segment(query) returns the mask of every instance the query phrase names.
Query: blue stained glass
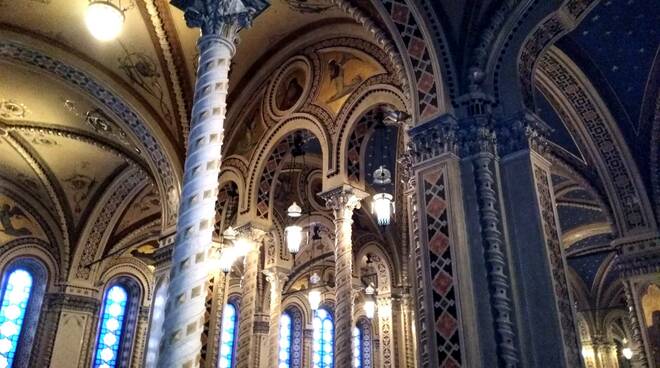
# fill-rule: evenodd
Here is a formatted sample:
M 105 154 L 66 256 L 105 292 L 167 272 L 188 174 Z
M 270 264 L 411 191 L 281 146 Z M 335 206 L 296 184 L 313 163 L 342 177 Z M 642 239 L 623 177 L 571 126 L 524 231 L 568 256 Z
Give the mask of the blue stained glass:
M 353 368 L 362 368 L 362 353 L 361 344 L 362 346 L 361 332 L 358 327 L 354 327 L 353 330 Z
M 113 368 L 118 366 L 118 355 L 128 300 L 128 295 L 125 289 L 121 285 L 117 285 L 110 288 L 107 292 L 105 297 L 100 328 L 94 359 L 94 368 Z
M 236 336 L 237 320 L 237 313 L 236 308 L 233 304 L 229 303 L 223 307 L 222 329 L 220 349 L 219 368 L 231 368 L 233 365 L 234 348 Z
M 15 356 L 28 302 L 30 297 L 33 280 L 32 276 L 28 271 L 21 269 L 15 269 L 9 276 L 2 295 L 2 304 L 0 310 L 0 367 L 11 367 Z
M 324 309 L 320 309 L 316 311 L 313 323 L 314 330 L 313 335 L 313 354 L 312 358 L 313 368 L 333 368 L 334 338 L 334 325 L 332 317 L 328 311 Z
M 281 317 L 280 321 L 279 342 L 278 368 L 289 368 L 291 361 L 291 349 L 292 341 L 291 343 L 292 333 L 292 321 L 291 317 L 288 313 L 284 313 Z

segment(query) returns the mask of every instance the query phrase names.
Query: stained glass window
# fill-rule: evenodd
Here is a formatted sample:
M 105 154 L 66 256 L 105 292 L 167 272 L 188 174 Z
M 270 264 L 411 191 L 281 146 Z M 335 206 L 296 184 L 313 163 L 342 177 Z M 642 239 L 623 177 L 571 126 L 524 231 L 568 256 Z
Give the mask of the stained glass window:
M 313 335 L 313 368 L 333 368 L 334 338 L 334 323 L 331 315 L 326 309 L 319 309 L 316 312 L 313 322 L 313 326 L 314 330 Z
M 373 367 L 372 356 L 372 346 L 371 321 L 363 317 L 358 320 L 358 321 L 353 331 L 354 367 L 363 368 L 369 368 Z
M 238 320 L 236 305 L 229 303 L 223 307 L 221 340 L 220 349 L 219 368 L 229 368 L 233 367 L 234 359 L 234 352 Z
M 354 327 L 353 330 L 353 368 L 362 368 L 362 351 L 361 346 L 362 348 L 361 333 L 359 327 Z
M 163 332 L 164 310 L 166 302 L 167 292 L 167 284 L 161 284 L 156 293 L 152 306 L 151 329 L 147 348 L 145 364 L 146 368 L 156 368 L 160 342 Z
M 93 368 L 115 368 L 118 364 L 118 356 L 122 334 L 124 329 L 124 323 L 128 300 L 128 294 L 125 288 L 120 285 L 116 285 L 107 290 L 105 295 L 101 317 L 101 323 L 94 358 Z
M 2 304 L 0 310 L 0 368 L 11 367 L 14 360 L 23 323 L 33 284 L 33 279 L 31 274 L 27 271 L 19 268 L 10 273 L 2 293 Z
M 289 368 L 291 365 L 292 332 L 292 319 L 289 313 L 285 312 L 281 317 L 280 321 L 279 342 L 278 368 Z

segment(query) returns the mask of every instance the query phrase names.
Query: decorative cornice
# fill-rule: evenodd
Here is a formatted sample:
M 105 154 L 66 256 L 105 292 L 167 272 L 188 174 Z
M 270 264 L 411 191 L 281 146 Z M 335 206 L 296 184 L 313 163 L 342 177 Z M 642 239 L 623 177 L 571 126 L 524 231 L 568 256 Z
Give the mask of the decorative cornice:
M 78 295 L 61 293 L 51 293 L 46 295 L 46 307 L 49 309 L 56 309 L 60 310 L 65 309 L 70 309 L 82 312 L 85 312 L 93 314 L 97 313 L 100 307 L 100 301 L 95 298 Z

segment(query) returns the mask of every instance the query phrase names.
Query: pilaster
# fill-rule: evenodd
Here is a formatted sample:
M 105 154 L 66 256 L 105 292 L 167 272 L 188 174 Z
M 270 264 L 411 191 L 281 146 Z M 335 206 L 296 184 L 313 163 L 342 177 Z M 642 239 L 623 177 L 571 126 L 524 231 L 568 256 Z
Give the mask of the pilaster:
M 378 324 L 380 343 L 380 362 L 379 367 L 386 368 L 391 368 L 397 366 L 395 358 L 395 340 L 393 328 L 392 307 L 392 299 L 390 295 L 378 295 L 376 300 L 378 313 Z
M 477 314 L 474 309 L 473 294 L 469 283 L 472 278 L 468 253 L 460 167 L 457 122 L 452 116 L 446 115 L 409 130 L 411 144 L 406 155 L 412 169 L 409 184 L 410 239 L 414 257 L 414 309 L 417 334 L 417 366 L 422 367 L 455 366 L 479 366 L 480 355 L 476 322 Z M 466 344 L 464 336 L 472 336 L 471 344 Z
M 650 340 L 644 323 L 643 310 L 641 305 L 640 284 L 646 284 L 648 280 L 656 279 L 660 272 L 660 235 L 655 230 L 628 236 L 615 240 L 612 245 L 617 249 L 617 268 L 620 273 L 624 288 L 626 303 L 628 308 L 629 320 L 632 332 L 632 339 L 634 355 L 632 360 L 634 367 L 648 367 L 653 366 L 653 344 L 660 344 Z
M 312 361 L 312 355 L 313 333 L 313 328 L 305 328 L 303 332 L 303 358 L 302 367 L 311 367 Z
M 623 281 L 625 299 L 628 312 L 629 321 L 632 334 L 632 345 L 631 347 L 634 353 L 632 361 L 635 368 L 646 368 L 650 367 L 648 360 L 648 354 L 644 343 L 642 325 L 640 322 L 640 307 L 636 296 L 634 282 L 629 279 L 624 279 Z

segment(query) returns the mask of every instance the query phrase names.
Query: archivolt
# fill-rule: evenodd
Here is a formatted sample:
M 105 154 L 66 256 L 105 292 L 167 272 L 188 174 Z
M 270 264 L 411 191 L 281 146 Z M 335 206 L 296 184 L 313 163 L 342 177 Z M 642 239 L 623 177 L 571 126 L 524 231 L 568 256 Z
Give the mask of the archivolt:
M 249 212 L 256 216 L 257 212 L 257 205 L 265 206 L 269 206 L 272 180 L 268 183 L 262 183 L 262 178 L 264 170 L 268 168 L 274 170 L 273 165 L 279 166 L 281 155 L 287 154 L 279 151 L 288 147 L 278 147 L 283 140 L 296 131 L 301 130 L 305 130 L 309 132 L 318 139 L 321 147 L 323 159 L 323 171 L 327 173 L 329 162 L 329 154 L 332 150 L 331 141 L 324 126 L 315 118 L 311 115 L 307 114 L 293 114 L 293 115 L 274 126 L 263 136 L 258 145 L 257 154 L 254 156 L 249 169 L 250 177 L 248 184 L 248 206 L 241 213 Z M 261 208 L 261 213 L 270 212 L 270 208 Z M 263 197 L 267 195 L 268 199 L 263 198 L 262 203 L 258 203 L 260 196 Z M 271 216 L 267 215 L 261 218 L 267 219 Z

